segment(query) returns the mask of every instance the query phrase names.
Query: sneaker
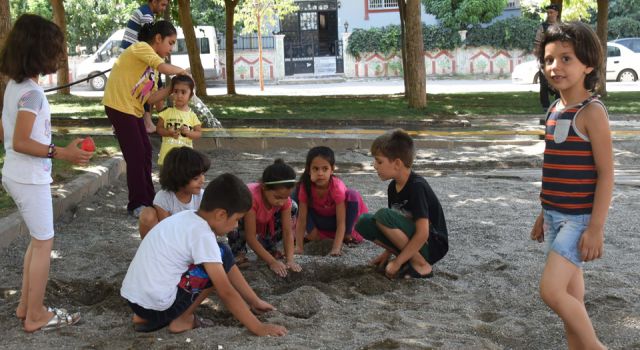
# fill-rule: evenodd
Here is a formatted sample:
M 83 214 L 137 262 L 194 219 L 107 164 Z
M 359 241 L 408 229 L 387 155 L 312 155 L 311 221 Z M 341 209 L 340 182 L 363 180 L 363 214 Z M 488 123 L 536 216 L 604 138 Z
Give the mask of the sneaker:
M 140 206 L 132 210 L 128 210 L 128 213 L 129 215 L 134 217 L 135 218 L 139 218 L 140 215 L 142 211 L 145 207 L 146 206 Z

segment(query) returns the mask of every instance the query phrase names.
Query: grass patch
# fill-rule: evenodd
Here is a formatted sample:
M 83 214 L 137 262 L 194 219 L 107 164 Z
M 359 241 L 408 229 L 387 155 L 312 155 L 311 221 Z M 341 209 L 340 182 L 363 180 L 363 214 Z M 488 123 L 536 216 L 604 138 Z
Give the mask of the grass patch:
M 103 161 L 107 158 L 111 157 L 120 151 L 117 141 L 113 136 L 93 136 L 96 146 L 96 151 L 89 164 L 94 165 Z M 52 177 L 55 184 L 67 182 L 84 172 L 82 167 L 73 165 L 67 162 L 59 160 L 53 160 Z M 15 204 L 9 195 L 0 186 L 0 216 L 3 216 L 15 208 Z M 75 137 L 69 136 L 54 135 L 52 139 L 54 144 L 61 145 L 66 145 Z M 5 151 L 3 146 L 0 150 L 0 168 L 4 164 Z
M 452 118 L 479 115 L 485 116 L 498 115 L 542 115 L 537 92 L 509 92 L 505 93 L 433 94 L 427 96 L 427 108 L 420 110 L 409 109 L 402 95 L 359 96 L 253 96 L 243 95 L 206 97 L 204 101 L 218 119 L 281 119 L 304 120 L 331 119 L 338 120 L 361 119 L 398 120 L 420 120 L 426 118 Z M 49 99 L 52 107 L 52 117 L 57 118 L 106 118 L 100 98 L 51 95 Z M 612 92 L 604 100 L 611 114 L 640 114 L 640 101 L 637 97 L 637 92 Z

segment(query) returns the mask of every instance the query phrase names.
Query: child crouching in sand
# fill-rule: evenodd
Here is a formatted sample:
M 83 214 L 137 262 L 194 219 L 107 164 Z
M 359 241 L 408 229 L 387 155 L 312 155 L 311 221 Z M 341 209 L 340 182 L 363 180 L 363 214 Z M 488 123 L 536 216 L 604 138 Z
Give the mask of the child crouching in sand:
M 122 285 L 121 294 L 128 302 L 134 313 L 133 321 L 136 331 L 151 332 L 167 326 L 170 332 L 179 333 L 201 326 L 202 322 L 193 312 L 214 289 L 231 314 L 254 334 L 260 336 L 283 336 L 288 331 L 282 326 L 263 323 L 255 317 L 250 308 L 259 311 L 269 311 L 275 309 L 272 305 L 260 299 L 249 285 L 236 265 L 230 250 L 226 245 L 218 246 L 216 235 L 221 236 L 236 228 L 238 221 L 251 207 L 251 194 L 244 183 L 233 174 L 222 174 L 212 181 L 205 190 L 200 207 L 197 211 L 183 211 L 167 218 L 156 225 L 142 241 L 130 265 Z
M 376 138 L 371 147 L 371 153 L 374 157 L 374 166 L 381 180 L 392 180 L 388 187 L 388 208 L 379 209 L 374 215 L 364 214 L 355 226 L 365 239 L 372 241 L 386 250 L 371 262 L 384 268 L 387 277 L 392 278 L 398 276 L 404 278 L 429 278 L 433 276 L 432 266 L 446 255 L 448 248 L 448 234 L 444 214 L 439 201 L 426 179 L 411 170 L 415 152 L 413 140 L 405 131 L 397 129 Z M 394 260 L 388 261 L 391 255 L 397 255 Z

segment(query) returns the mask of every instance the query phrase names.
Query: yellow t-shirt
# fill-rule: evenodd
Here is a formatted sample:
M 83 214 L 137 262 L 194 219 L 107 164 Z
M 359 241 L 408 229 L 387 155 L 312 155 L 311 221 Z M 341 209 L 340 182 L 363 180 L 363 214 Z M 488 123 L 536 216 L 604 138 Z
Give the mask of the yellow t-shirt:
M 165 129 L 173 128 L 176 129 L 184 125 L 188 126 L 191 131 L 197 126 L 202 125 L 194 111 L 182 111 L 172 107 L 170 107 L 159 113 L 159 117 L 163 120 Z M 162 142 L 159 154 L 158 164 L 162 165 L 165 156 L 172 148 L 186 146 L 193 147 L 191 139 L 180 135 L 177 139 L 170 137 L 162 137 Z
M 157 90 L 157 81 L 158 73 L 157 69 L 164 61 L 153 49 L 147 42 L 139 42 L 132 45 L 121 54 L 114 64 L 107 82 L 102 103 L 106 106 L 127 114 L 142 118 L 144 111 L 143 105 L 153 91 Z

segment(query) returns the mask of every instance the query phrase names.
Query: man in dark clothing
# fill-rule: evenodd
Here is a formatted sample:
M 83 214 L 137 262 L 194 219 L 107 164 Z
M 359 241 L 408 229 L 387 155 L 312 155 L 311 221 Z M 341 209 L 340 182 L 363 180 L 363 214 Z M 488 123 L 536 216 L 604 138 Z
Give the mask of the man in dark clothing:
M 546 21 L 539 26 L 535 39 L 535 46 L 537 47 L 539 43 L 543 40 L 544 34 L 548 27 L 551 25 L 559 22 L 559 15 L 560 7 L 556 4 L 551 4 L 546 7 L 547 17 Z M 541 105 L 544 111 L 546 112 L 550 105 L 549 93 L 553 95 L 555 99 L 559 98 L 559 94 L 549 85 L 542 71 L 539 73 L 539 82 L 540 86 L 539 95 Z

